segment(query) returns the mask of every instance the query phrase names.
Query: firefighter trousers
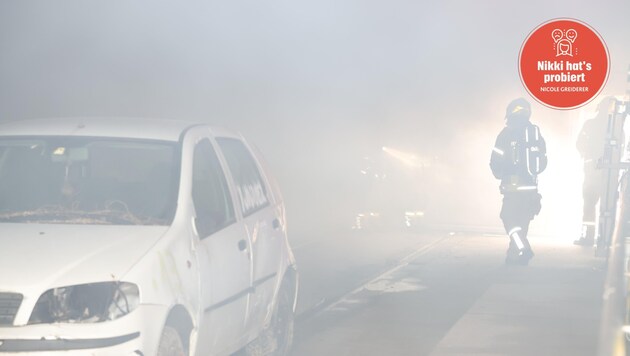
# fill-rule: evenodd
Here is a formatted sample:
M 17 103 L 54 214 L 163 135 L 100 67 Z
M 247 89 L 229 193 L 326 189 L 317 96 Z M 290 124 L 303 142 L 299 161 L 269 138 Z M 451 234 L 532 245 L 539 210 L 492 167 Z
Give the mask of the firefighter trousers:
M 510 239 L 509 247 L 507 252 L 509 257 L 513 255 L 519 255 L 526 251 L 531 254 L 532 250 L 527 236 L 530 222 L 541 210 L 541 195 L 536 191 L 521 191 L 517 192 L 504 192 L 503 203 L 500 215 L 502 221 L 506 232 Z
M 596 218 L 596 205 L 600 200 L 606 181 L 605 183 L 604 171 L 600 169 L 596 169 L 594 162 L 590 161 L 584 164 L 584 178 L 582 190 L 583 196 L 583 237 L 593 239 L 595 234 Z

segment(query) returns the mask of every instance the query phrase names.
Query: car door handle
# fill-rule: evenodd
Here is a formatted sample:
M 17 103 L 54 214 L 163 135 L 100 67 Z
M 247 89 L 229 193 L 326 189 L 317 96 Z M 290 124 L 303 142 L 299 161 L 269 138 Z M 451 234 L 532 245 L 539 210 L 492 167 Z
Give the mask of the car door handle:
M 246 240 L 242 239 L 238 241 L 238 249 L 241 251 L 245 251 L 247 248 L 247 244 Z

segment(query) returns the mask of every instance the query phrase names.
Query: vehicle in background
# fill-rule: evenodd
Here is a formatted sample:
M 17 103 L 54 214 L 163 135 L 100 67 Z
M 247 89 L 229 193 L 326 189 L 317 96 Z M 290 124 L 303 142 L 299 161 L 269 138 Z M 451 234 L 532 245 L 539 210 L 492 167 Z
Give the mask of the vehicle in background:
M 425 171 L 430 165 L 430 161 L 421 158 L 413 154 L 388 147 L 383 147 L 380 151 L 372 155 L 363 157 L 359 173 L 360 201 L 352 228 L 357 230 L 366 229 L 416 228 L 422 226 L 424 220 L 427 200 L 426 196 Z
M 48 119 L 19 121 L 0 125 L 0 311 L 0 354 L 30 355 L 227 355 L 239 350 L 252 355 L 282 355 L 288 353 L 291 344 L 298 278 L 295 262 L 287 240 L 284 200 L 260 155 L 241 136 L 219 128 L 176 120 L 113 119 Z

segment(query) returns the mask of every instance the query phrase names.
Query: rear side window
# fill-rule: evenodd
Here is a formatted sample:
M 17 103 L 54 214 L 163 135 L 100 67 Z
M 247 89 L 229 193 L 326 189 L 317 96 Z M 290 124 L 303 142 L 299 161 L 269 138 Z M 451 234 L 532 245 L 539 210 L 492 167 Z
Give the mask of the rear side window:
M 235 216 L 232 202 L 226 180 L 222 169 L 216 154 L 209 140 L 205 139 L 198 143 L 194 150 L 193 167 L 193 177 L 192 194 L 195 210 L 197 215 L 196 222 L 196 228 L 201 238 L 206 237 L 228 225 L 235 221 Z
M 224 155 L 233 177 L 241 204 L 243 216 L 247 216 L 269 205 L 268 193 L 256 162 L 248 149 L 240 140 L 225 138 L 218 138 L 217 141 Z

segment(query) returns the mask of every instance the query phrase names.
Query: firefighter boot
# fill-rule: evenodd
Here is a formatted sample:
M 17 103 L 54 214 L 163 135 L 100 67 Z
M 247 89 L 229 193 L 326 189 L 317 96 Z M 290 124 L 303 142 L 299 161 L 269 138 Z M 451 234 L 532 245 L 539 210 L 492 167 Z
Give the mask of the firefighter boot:
M 595 234 L 595 226 L 592 224 L 583 224 L 582 229 L 582 233 L 579 239 L 575 240 L 573 243 L 576 245 L 582 246 L 591 247 L 594 245 L 595 239 L 594 240 Z
M 505 263 L 508 265 L 521 265 L 526 266 L 529 262 L 534 256 L 534 254 L 529 243 L 529 242 L 525 236 L 524 231 L 519 227 L 518 227 L 511 230 L 509 235 L 510 237 L 510 242 L 506 257 Z
M 515 243 L 510 239 L 510 241 L 508 249 L 506 252 L 505 264 L 508 265 L 514 265 L 518 264 L 519 256 L 519 252 L 520 252 Z

